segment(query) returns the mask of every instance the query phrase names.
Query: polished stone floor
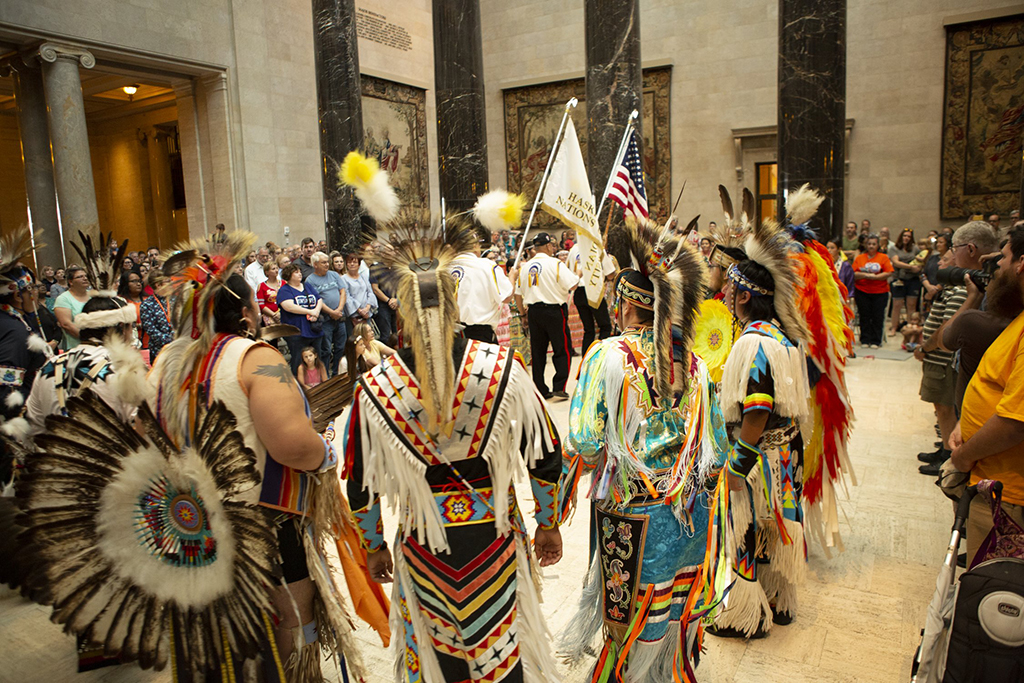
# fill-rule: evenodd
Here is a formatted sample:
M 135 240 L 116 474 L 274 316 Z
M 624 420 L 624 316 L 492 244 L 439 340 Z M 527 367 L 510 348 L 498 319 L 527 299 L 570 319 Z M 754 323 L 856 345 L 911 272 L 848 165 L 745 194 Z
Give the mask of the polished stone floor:
M 706 653 L 698 670 L 700 680 L 711 683 L 742 682 L 901 682 L 909 680 L 910 663 L 948 537 L 950 506 L 930 480 L 917 472 L 916 452 L 930 448 L 934 439 L 932 410 L 917 398 L 921 366 L 916 361 L 873 358 L 869 349 L 857 349 L 863 356 L 850 363 L 849 384 L 858 417 L 850 450 L 859 483 L 841 503 L 842 532 L 847 551 L 826 560 L 819 548 L 812 548 L 806 579 L 799 592 L 800 612 L 791 626 L 776 627 L 767 639 L 749 642 L 705 639 Z M 22 683 L 168 681 L 169 673 L 147 673 L 127 665 L 76 676 L 73 640 L 48 620 L 47 611 L 6 592 L 0 598 L 0 682 Z M 544 611 L 554 633 L 567 621 L 575 603 L 587 558 L 587 532 L 583 517 L 563 531 L 565 557 L 561 563 L 544 571 Z M 374 633 L 364 628 L 358 633 L 371 682 L 392 681 L 391 659 Z M 563 669 L 565 681 L 589 681 L 590 660 Z M 561 429 L 566 426 L 568 405 L 552 404 L 552 412 Z M 340 680 L 332 666 L 325 666 L 327 680 Z M 529 486 L 519 486 L 521 500 L 529 495 Z M 393 520 L 388 519 L 388 534 L 395 530 Z M 890 356 L 903 357 L 894 347 Z

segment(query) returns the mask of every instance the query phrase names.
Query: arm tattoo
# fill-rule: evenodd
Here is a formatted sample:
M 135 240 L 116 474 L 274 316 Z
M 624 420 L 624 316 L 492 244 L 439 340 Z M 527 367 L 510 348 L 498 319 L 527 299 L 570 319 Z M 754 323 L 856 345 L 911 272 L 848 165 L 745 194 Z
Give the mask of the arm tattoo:
M 282 363 L 270 365 L 259 365 L 253 375 L 270 377 L 278 379 L 280 383 L 291 384 L 294 380 L 292 375 L 288 366 Z

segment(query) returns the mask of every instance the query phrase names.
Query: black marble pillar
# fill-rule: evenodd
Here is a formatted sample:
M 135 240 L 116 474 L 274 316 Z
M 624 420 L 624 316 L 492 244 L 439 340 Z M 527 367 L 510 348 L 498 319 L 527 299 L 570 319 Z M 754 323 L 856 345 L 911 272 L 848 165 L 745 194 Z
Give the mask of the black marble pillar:
M 642 133 L 642 78 L 639 0 L 585 0 L 586 102 L 588 124 L 587 137 L 587 167 L 589 179 L 598 203 L 607 183 L 629 115 L 635 109 L 641 113 L 634 126 Z
M 846 0 L 779 0 L 778 190 L 780 219 L 785 216 L 784 197 L 806 183 L 822 192 L 826 198 L 812 222 L 822 241 L 842 234 L 844 205 L 846 62 Z
M 348 152 L 361 149 L 363 141 L 360 76 L 354 0 L 313 0 L 314 46 L 323 183 L 325 206 L 326 237 L 329 248 L 341 250 L 356 243 L 361 232 L 361 209 L 350 188 L 339 187 L 337 173 L 340 165 Z M 299 236 L 306 236 L 300 229 Z
M 439 189 L 448 210 L 464 211 L 473 207 L 477 197 L 488 190 L 488 170 L 481 28 L 479 0 L 433 0 L 433 24 L 439 168 Z

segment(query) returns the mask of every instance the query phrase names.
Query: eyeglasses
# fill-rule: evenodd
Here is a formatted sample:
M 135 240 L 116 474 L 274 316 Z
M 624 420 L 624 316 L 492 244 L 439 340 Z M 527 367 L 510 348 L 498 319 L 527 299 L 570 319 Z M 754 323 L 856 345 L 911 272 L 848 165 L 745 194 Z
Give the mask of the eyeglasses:
M 954 245 L 950 246 L 950 250 L 955 252 L 958 248 L 970 246 L 974 246 L 973 245 L 972 243 L 962 243 L 964 244 Z

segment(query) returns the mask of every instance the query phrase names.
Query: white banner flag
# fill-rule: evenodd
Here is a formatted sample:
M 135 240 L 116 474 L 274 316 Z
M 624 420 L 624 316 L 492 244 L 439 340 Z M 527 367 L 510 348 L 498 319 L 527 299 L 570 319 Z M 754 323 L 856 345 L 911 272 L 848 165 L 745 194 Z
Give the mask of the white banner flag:
M 602 265 L 603 261 L 603 241 L 596 222 L 594 196 L 590 186 L 580 146 L 573 122 L 570 118 L 567 123 L 565 134 L 552 165 L 541 201 L 541 208 L 576 231 L 582 267 L 582 279 L 590 306 L 596 308 L 602 304 L 604 278 Z

